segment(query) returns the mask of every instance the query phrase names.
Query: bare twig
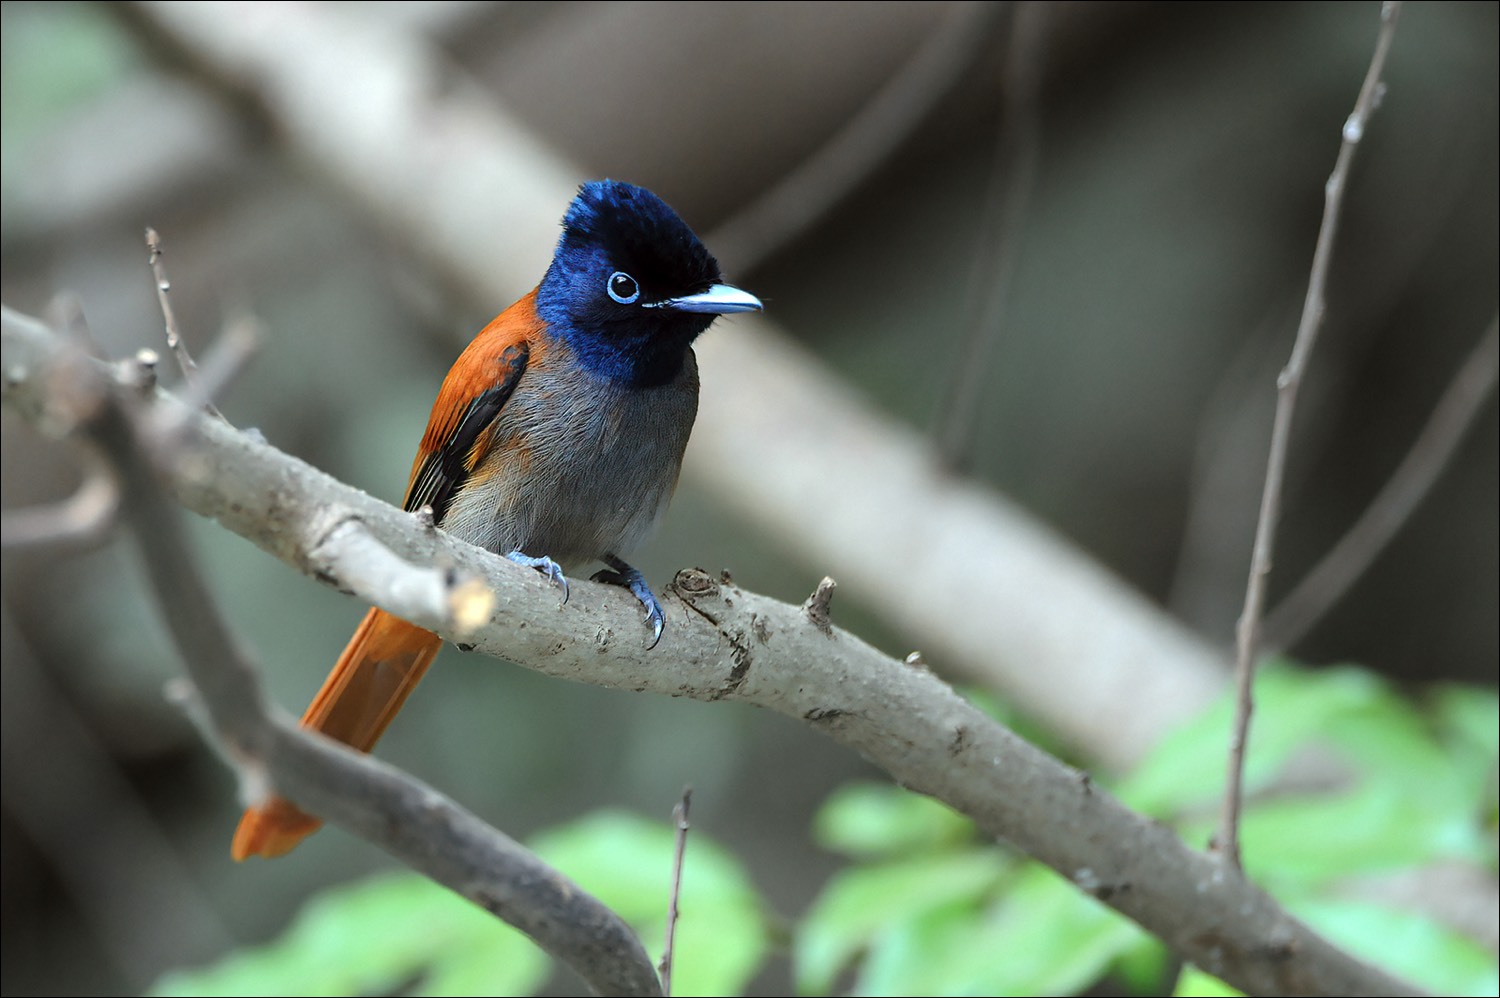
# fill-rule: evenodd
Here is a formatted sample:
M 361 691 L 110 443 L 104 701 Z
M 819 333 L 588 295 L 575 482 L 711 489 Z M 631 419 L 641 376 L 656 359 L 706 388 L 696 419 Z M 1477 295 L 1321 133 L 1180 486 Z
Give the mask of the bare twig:
M 1314 253 L 1307 295 L 1290 360 L 1278 379 L 1278 401 L 1274 419 L 1270 452 L 1253 550 L 1244 607 L 1236 629 L 1236 708 L 1231 738 L 1225 796 L 1215 845 L 1237 869 L 1241 864 L 1238 830 L 1242 802 L 1244 757 L 1251 713 L 1255 657 L 1258 652 L 1260 623 L 1278 518 L 1291 426 L 1297 394 L 1324 316 L 1327 279 L 1351 163 L 1369 120 L 1384 93 L 1380 78 L 1401 8 L 1397 0 L 1382 3 L 1381 26 L 1375 49 L 1354 109 L 1344 124 L 1338 158 L 1325 187 L 1325 209 Z
M 1453 379 L 1418 436 L 1394 472 L 1353 526 L 1264 620 L 1262 646 L 1269 651 L 1285 649 L 1297 643 L 1317 621 L 1321 619 L 1365 571 L 1406 522 L 1447 467 L 1457 448 L 1495 389 L 1500 361 L 1500 316 L 1496 316 Z
M 680 800 L 673 810 L 673 821 L 676 833 L 663 955 L 658 967 L 664 995 L 671 996 L 671 979 L 676 928 L 679 916 L 679 904 L 684 860 L 689 828 L 689 811 L 692 787 L 686 787 Z
M 1010 43 L 1007 51 L 1005 97 L 999 134 L 978 236 L 979 244 L 970 278 L 963 345 L 955 352 L 956 364 L 952 372 L 949 390 L 943 394 L 936 432 L 937 455 L 951 469 L 965 471 L 972 457 L 975 424 L 993 348 L 1001 335 L 1010 282 L 1040 160 L 1037 96 L 1039 65 L 1046 42 L 1047 6 L 1035 2 L 1008 4 L 1013 12 Z
M 8 549 L 56 545 L 89 546 L 102 539 L 112 524 L 119 504 L 119 490 L 112 466 L 95 448 L 83 446 L 76 450 L 82 460 L 84 478 L 78 489 L 68 499 L 47 506 L 5 511 L 0 520 L 0 545 Z
M 100 350 L 84 313 L 82 303 L 76 294 L 63 290 L 48 302 L 44 315 L 46 321 L 62 335 L 82 350 L 96 356 L 100 356 Z
M 169 296 L 171 285 L 162 262 L 163 251 L 159 235 L 154 228 L 146 227 L 145 238 L 148 249 L 148 262 L 153 274 L 158 300 L 163 317 L 167 344 L 177 361 L 187 382 L 191 386 L 195 382 L 198 370 L 180 333 Z M 222 419 L 222 416 L 210 401 L 211 393 L 202 402 L 205 411 Z
M 120 503 L 119 483 L 113 466 L 99 450 L 86 440 L 80 440 L 73 445 L 82 466 L 83 480 L 72 496 L 60 502 L 27 509 L 7 510 L 0 517 L 0 547 L 12 549 L 58 545 L 87 547 L 101 540 L 113 523 Z M 75 351 L 95 357 L 99 352 L 77 297 L 69 292 L 56 296 L 48 305 L 49 320 Z M 50 392 L 45 409 L 36 412 L 49 436 L 67 437 L 87 406 L 87 400 L 75 397 L 65 382 Z M 27 363 L 5 360 L 4 387 L 7 393 L 36 375 Z M 139 358 L 122 362 L 122 370 L 137 368 L 148 378 L 149 362 Z
M 982 53 L 1007 5 L 983 2 L 961 3 L 929 36 L 904 65 L 844 127 L 777 184 L 708 235 L 707 241 L 728 270 L 742 275 L 814 225 L 845 196 L 887 159 L 901 144 Z
M 401 558 L 481 578 L 498 596 L 489 620 L 463 637 L 478 650 L 559 678 L 709 701 L 737 699 L 795 717 L 881 766 L 904 786 L 947 802 L 991 836 L 1007 840 L 1151 931 L 1196 964 L 1243 990 L 1261 993 L 1408 993 L 1413 989 L 1329 944 L 1219 858 L 1190 849 L 1168 827 L 1130 811 L 1081 773 L 1037 749 L 968 703 L 932 673 L 889 657 L 835 626 L 826 635 L 807 625 L 804 610 L 720 582 L 701 571 L 682 571 L 664 596 L 684 605 L 655 653 L 634 641 L 636 607 L 618 588 L 579 581 L 568 604 L 560 607 L 546 582 L 517 564 L 423 526 L 417 518 L 339 482 L 158 392 L 152 398 L 153 420 L 189 420 L 182 444 L 164 455 L 163 482 L 183 503 L 247 537 L 301 571 L 454 641 L 460 637 L 446 611 L 397 584 L 382 589 L 342 574 L 331 552 L 338 524 L 354 518 Z M 411 786 L 385 767 L 319 739 L 297 737 L 287 721 L 270 729 L 232 728 L 226 737 L 275 773 L 277 792 L 390 848 L 418 869 L 475 897 L 471 877 L 488 868 L 474 858 L 483 827 L 427 789 L 403 798 Z M 29 369 L 46 369 L 57 348 L 31 321 L 4 310 L 5 350 L 27 355 Z M 192 596 L 164 601 L 174 628 L 192 636 L 204 626 Z M 187 657 L 207 705 L 227 694 L 197 646 Z M 19 413 L 36 411 L 29 395 L 46 390 L 40 378 L 12 387 L 5 398 Z M 169 559 L 151 569 L 163 581 L 177 572 Z M 258 686 L 242 681 L 235 686 L 247 700 L 259 697 Z M 509 917 L 504 904 L 482 891 L 478 899 Z
M 254 318 L 246 315 L 226 324 L 222 334 L 213 344 L 202 366 L 193 366 L 194 374 L 185 387 L 182 398 L 185 404 L 224 419 L 212 401 L 240 376 L 259 350 L 261 335 L 259 324 Z

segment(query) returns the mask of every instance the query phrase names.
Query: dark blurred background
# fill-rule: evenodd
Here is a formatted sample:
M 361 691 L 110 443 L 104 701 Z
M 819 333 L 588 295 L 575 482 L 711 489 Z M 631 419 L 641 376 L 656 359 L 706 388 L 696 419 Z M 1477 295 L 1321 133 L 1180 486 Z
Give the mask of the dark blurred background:
M 973 469 L 1215 642 L 1228 645 L 1240 604 L 1278 369 L 1289 354 L 1337 141 L 1374 46 L 1378 4 L 1060 4 L 1032 10 L 1037 172 L 1021 226 L 1007 235 L 1018 254 L 973 424 Z M 983 224 L 1014 70 L 1014 16 L 940 3 L 379 4 L 347 13 L 397 19 L 430 37 L 531 129 L 589 172 L 647 184 L 708 234 L 804 160 L 877 93 L 948 18 L 970 17 L 978 43 L 908 136 L 810 227 L 729 276 L 767 300 L 773 318 L 892 415 L 926 430 L 945 412 L 971 306 L 973 260 L 997 235 Z M 3 3 L 2 292 L 6 305 L 37 315 L 63 290 L 79 297 L 94 336 L 115 356 L 162 343 L 141 233 L 148 223 L 163 233 L 180 325 L 200 353 L 232 315 L 252 311 L 267 330 L 263 354 L 220 404 L 232 420 L 345 480 L 396 502 L 436 387 L 460 345 L 488 316 L 457 306 L 401 244 L 283 150 L 267 124 L 173 67 L 105 4 Z M 3 992 L 138 992 L 161 972 L 273 934 L 311 889 L 387 864 L 376 850 L 329 829 L 282 863 L 235 866 L 226 851 L 238 810 L 232 778 L 161 691 L 178 672 L 128 545 L 114 541 L 84 555 L 6 554 L 3 572 Z M 1390 89 L 1358 155 L 1330 286 L 1328 316 L 1298 414 L 1272 602 L 1328 550 L 1388 477 L 1497 308 L 1497 4 L 1426 3 L 1405 8 L 1385 76 Z M 564 684 L 449 648 L 380 750 L 518 837 L 607 804 L 665 817 L 684 783 L 694 784 L 697 825 L 739 853 L 781 913 L 801 912 L 831 864 L 806 840 L 807 817 L 833 785 L 865 771 L 860 761 L 787 720 L 738 706 L 643 697 Z M 1357 661 L 1417 686 L 1437 680 L 1497 681 L 1497 417 L 1492 397 L 1450 466 L 1386 552 L 1293 652 L 1307 662 Z M 284 706 L 300 711 L 363 611 L 211 524 L 193 521 L 219 596 Z M 640 565 L 659 586 L 680 566 L 728 567 L 745 587 L 800 602 L 822 572 L 685 489 Z M 67 452 L 4 416 L 4 507 L 61 498 L 79 478 Z M 840 622 L 903 655 L 910 647 L 851 605 Z

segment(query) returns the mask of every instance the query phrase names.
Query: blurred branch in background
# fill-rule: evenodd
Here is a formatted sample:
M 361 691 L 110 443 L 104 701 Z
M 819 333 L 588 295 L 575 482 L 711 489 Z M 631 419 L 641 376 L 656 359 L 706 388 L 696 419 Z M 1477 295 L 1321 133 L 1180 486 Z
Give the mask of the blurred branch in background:
M 1041 155 L 1038 108 L 1041 61 L 1046 50 L 1047 7 L 1041 3 L 1025 2 L 1010 4 L 1013 14 L 1007 57 L 1004 102 L 993 166 L 979 220 L 979 236 L 968 286 L 962 342 L 956 353 L 950 388 L 943 396 L 935 433 L 935 447 L 944 466 L 955 473 L 972 470 L 979 402 L 992 364 L 995 344 L 1002 334 L 1007 299 L 1028 207 L 1035 188 Z
M 779 249 L 811 229 L 860 183 L 868 179 L 916 129 L 986 50 L 1004 21 L 1015 22 L 1016 4 L 978 1 L 957 4 L 911 57 L 859 111 L 821 147 L 797 165 L 796 169 L 708 234 L 705 240 L 729 273 L 750 272 Z
M 31 633 L 6 610 L 9 626 L 3 657 L 3 738 L 7 757 L 29 759 L 28 765 L 7 766 L 1 789 L 8 821 L 19 822 L 28 839 L 44 852 L 62 888 L 84 915 L 111 971 L 121 980 L 145 983 L 160 975 L 160 935 L 169 935 L 176 960 L 205 961 L 233 946 L 237 940 L 194 871 L 175 847 L 161 821 L 120 769 L 90 719 L 80 716 L 45 668 Z M 143 905 L 153 912 L 151 920 L 138 917 Z M 58 794 L 59 783 L 72 788 L 72 794 Z
M 6 510 L 0 545 L 7 549 L 25 547 L 57 547 L 77 544 L 83 546 L 100 543 L 111 529 L 119 501 L 118 486 L 111 467 L 97 451 L 82 443 L 77 450 L 84 477 L 83 483 L 70 498 L 62 502 L 29 509 Z
M 1176 617 L 1203 633 L 1230 633 L 1243 600 L 1242 570 L 1245 563 L 1245 539 L 1253 529 L 1269 443 L 1269 433 L 1276 396 L 1271 387 L 1287 356 L 1274 332 L 1294 321 L 1278 312 L 1253 329 L 1211 388 L 1198 419 L 1191 461 L 1186 474 L 1188 497 L 1170 585 L 1164 601 Z M 1235 589 L 1231 577 L 1241 584 Z
M 1263 626 L 1265 648 L 1280 652 L 1296 644 L 1331 608 L 1380 555 L 1443 474 L 1459 446 L 1494 393 L 1500 364 L 1500 320 L 1494 317 L 1448 387 L 1405 456 L 1362 515 L 1303 579 L 1267 614 Z

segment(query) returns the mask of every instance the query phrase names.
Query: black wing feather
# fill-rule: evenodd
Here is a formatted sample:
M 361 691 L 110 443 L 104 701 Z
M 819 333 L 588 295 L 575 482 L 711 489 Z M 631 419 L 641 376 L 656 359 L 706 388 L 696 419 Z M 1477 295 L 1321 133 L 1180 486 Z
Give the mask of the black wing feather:
M 524 342 L 507 348 L 501 356 L 501 366 L 507 372 L 504 380 L 475 397 L 468 407 L 455 430 L 440 450 L 429 455 L 413 479 L 402 508 L 413 512 L 425 505 L 431 505 L 436 523 L 441 524 L 451 501 L 473 470 L 472 455 L 484 432 L 490 428 L 513 392 L 527 365 L 529 349 Z

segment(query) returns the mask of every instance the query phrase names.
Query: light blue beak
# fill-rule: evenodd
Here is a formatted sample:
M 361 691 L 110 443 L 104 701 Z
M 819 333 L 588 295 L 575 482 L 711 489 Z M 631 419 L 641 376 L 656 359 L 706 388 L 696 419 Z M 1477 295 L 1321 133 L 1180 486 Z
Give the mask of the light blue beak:
M 708 314 L 728 314 L 763 310 L 761 300 L 749 293 L 730 285 L 718 284 L 701 293 L 652 303 L 646 307 L 670 309 L 677 311 Z

